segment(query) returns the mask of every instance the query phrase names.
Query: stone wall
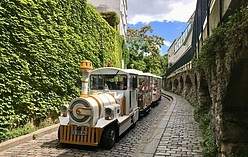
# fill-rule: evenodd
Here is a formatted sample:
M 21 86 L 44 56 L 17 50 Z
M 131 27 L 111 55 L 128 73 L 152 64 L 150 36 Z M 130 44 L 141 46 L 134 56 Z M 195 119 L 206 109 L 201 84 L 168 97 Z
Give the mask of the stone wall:
M 217 149 L 217 155 L 224 157 L 239 157 L 248 156 L 248 151 L 246 150 L 248 147 L 248 38 L 247 33 L 248 29 L 247 18 L 247 1 L 230 0 L 230 1 L 217 0 L 215 1 L 211 1 L 209 9 L 209 15 L 201 33 L 202 40 L 198 41 L 196 52 L 197 60 L 203 59 L 203 62 L 198 62 L 198 70 L 189 70 L 175 75 L 166 79 L 166 85 L 167 89 L 183 96 L 193 98 L 197 100 L 198 104 L 196 107 L 198 118 L 206 115 L 208 116 L 210 111 L 211 119 L 210 123 L 212 131 Z M 202 49 L 206 43 L 205 39 L 209 39 L 212 35 L 213 38 L 208 46 L 205 46 L 205 58 L 201 56 L 203 54 Z M 217 27 L 222 28 L 215 32 L 213 28 Z M 243 9 L 240 5 L 243 4 Z
M 233 58 L 233 62 L 225 61 L 221 56 L 217 56 L 215 69 L 213 69 L 210 75 L 206 75 L 193 70 L 178 74 L 173 77 L 166 80 L 166 89 L 186 97 L 194 98 L 198 101 L 199 109 L 199 114 L 203 114 L 211 110 L 212 119 L 211 122 L 212 130 L 218 149 L 218 154 L 224 156 L 240 156 L 244 155 L 248 156 L 247 147 L 248 149 L 248 47 L 246 46 L 239 50 L 237 58 Z
M 215 129 L 216 141 L 219 147 L 219 151 L 225 156 L 229 156 L 231 155 L 238 156 L 246 154 L 248 157 L 248 153 L 245 148 L 248 148 L 248 83 L 248 54 L 247 47 L 243 47 L 239 52 L 237 58 L 233 58 L 233 62 L 228 62 L 224 60 L 219 56 L 216 61 L 216 66 L 208 80 L 210 87 L 211 96 L 213 104 L 212 105 L 213 125 Z

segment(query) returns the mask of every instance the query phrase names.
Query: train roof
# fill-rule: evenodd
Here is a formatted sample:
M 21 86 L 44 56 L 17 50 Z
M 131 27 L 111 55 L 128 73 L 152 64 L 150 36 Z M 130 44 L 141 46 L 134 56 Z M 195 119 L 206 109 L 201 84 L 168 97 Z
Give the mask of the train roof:
M 157 75 L 152 74 L 155 75 L 153 77 L 157 78 L 162 79 L 162 77 Z
M 162 77 L 157 75 L 146 72 L 146 73 L 143 74 L 147 76 L 152 76 L 152 77 L 161 79 Z
M 123 69 L 129 73 L 131 73 L 139 75 L 143 75 L 144 74 L 143 71 L 142 71 L 135 69 Z
M 143 71 L 135 69 L 124 69 L 113 67 L 101 67 L 103 68 L 98 68 L 91 71 L 90 74 L 108 74 L 106 75 L 110 74 L 108 75 L 124 74 L 133 74 L 143 76 L 149 76 L 157 78 L 162 78 L 162 77 L 146 72 L 144 73 Z
M 126 70 L 128 69 L 124 69 L 113 67 L 101 67 L 103 68 L 98 68 L 91 71 L 90 74 L 107 74 L 111 75 L 116 74 L 114 75 L 119 74 L 138 74 L 132 71 Z
M 149 76 L 155 77 L 153 76 L 156 76 L 150 73 L 146 72 L 145 72 L 144 75 Z

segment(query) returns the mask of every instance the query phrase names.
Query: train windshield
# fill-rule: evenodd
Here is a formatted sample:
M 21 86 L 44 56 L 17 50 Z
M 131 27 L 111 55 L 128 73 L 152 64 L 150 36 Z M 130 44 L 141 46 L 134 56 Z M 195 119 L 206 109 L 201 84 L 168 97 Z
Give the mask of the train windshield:
M 110 90 L 126 90 L 127 88 L 127 75 L 119 74 L 121 75 L 109 75 L 105 74 L 107 75 L 91 75 L 90 78 L 90 89 L 93 90 L 102 90 L 107 87 Z

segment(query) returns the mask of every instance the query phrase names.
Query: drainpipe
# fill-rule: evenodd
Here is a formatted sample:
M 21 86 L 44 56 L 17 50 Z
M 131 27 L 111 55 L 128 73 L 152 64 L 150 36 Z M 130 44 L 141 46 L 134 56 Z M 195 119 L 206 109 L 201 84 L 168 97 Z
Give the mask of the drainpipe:
M 93 63 L 87 60 L 82 60 L 80 64 L 80 69 L 82 72 L 82 86 L 80 98 L 81 97 L 87 98 L 88 96 L 88 86 L 89 72 L 93 69 L 92 64 Z

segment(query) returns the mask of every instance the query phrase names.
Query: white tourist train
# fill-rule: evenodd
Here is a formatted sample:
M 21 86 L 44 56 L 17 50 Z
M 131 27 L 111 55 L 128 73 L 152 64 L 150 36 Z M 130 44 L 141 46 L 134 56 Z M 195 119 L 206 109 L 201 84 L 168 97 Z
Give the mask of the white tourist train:
M 59 142 L 63 143 L 80 145 L 95 146 L 101 145 L 104 149 L 109 149 L 113 147 L 118 137 L 123 134 L 126 130 L 135 125 L 140 118 L 147 115 L 152 106 L 157 105 L 161 99 L 161 88 L 162 78 L 158 76 L 148 73 L 144 73 L 141 71 L 133 69 L 124 69 L 112 67 L 104 67 L 93 70 L 91 61 L 83 60 L 80 65 L 80 68 L 82 72 L 82 88 L 81 95 L 70 102 L 70 104 L 62 106 L 59 118 L 60 124 L 58 131 Z

